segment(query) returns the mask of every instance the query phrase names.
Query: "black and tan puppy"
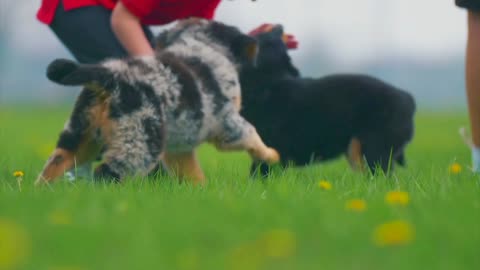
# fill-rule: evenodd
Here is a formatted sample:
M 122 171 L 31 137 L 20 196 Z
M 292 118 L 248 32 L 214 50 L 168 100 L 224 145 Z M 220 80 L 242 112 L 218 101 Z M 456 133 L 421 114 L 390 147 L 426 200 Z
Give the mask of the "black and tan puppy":
M 345 154 L 354 168 L 363 168 L 362 162 L 366 161 L 369 168 L 374 172 L 378 167 L 386 171 L 397 163 L 401 165 L 405 164 L 404 149 L 413 136 L 415 104 L 414 100 L 410 94 L 378 79 L 364 75 L 342 74 L 328 76 L 316 79 L 300 77 L 298 70 L 294 67 L 282 39 L 284 29 L 278 24 L 271 31 L 257 35 L 260 47 L 256 66 L 244 69 L 240 74 L 243 99 L 241 115 L 254 125 L 266 144 L 271 146 L 279 151 L 282 165 L 291 164 L 301 166 L 317 161 L 326 161 Z M 263 162 L 255 162 L 251 169 L 252 173 L 258 169 L 262 175 L 268 174 L 269 166 Z
M 256 56 L 256 41 L 232 27 L 216 22 L 198 20 L 193 23 L 183 23 L 169 32 L 175 35 L 177 42 L 153 57 L 108 60 L 97 65 L 82 65 L 66 60 L 55 60 L 48 68 L 47 75 L 50 80 L 63 85 L 86 85 L 77 102 L 75 108 L 58 141 L 57 146 L 39 177 L 38 182 L 51 181 L 76 165 L 81 166 L 94 160 L 103 147 L 102 161 L 95 171 L 95 178 L 122 179 L 128 175 L 147 175 L 157 166 L 162 158 L 171 158 L 179 173 L 198 182 L 204 179 L 203 173 L 195 158 L 194 149 L 203 142 L 210 142 L 222 150 L 247 150 L 253 158 L 268 162 L 278 162 L 278 153 L 265 145 L 253 127 L 240 114 L 241 93 L 238 73 L 240 68 L 251 65 Z

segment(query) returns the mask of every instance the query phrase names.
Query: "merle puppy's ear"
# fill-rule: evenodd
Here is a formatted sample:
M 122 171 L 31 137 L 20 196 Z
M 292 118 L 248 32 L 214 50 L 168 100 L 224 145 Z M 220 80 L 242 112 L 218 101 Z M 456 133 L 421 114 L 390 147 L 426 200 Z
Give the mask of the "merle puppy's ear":
M 233 46 L 233 52 L 236 56 L 237 57 L 248 64 L 254 66 L 256 65 L 256 61 L 259 49 L 258 43 L 256 39 L 250 36 L 242 34 L 235 39 Z
M 56 83 L 63 85 L 73 86 L 82 85 L 95 82 L 102 84 L 102 83 L 106 82 L 112 78 L 112 74 L 106 68 L 96 65 L 79 64 L 73 61 L 64 59 L 58 59 L 50 63 L 47 69 L 47 78 Z

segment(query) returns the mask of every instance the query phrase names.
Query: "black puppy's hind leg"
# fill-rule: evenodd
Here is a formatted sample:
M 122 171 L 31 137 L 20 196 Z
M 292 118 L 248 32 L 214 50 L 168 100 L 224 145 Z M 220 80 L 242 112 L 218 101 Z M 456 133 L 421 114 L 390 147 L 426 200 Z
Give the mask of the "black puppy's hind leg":
M 395 160 L 400 166 L 404 167 L 406 166 L 406 162 L 404 150 L 402 149 L 397 155 L 395 158 Z
M 378 170 L 379 169 L 385 173 L 387 175 L 391 173 L 393 171 L 394 167 L 394 161 L 392 158 L 391 150 L 390 152 L 388 149 L 379 150 L 375 151 L 377 150 L 372 149 L 372 151 L 368 151 L 371 149 L 366 149 L 365 154 L 365 158 L 370 169 L 372 173 L 373 174 L 377 174 Z
M 253 178 L 254 178 L 259 175 L 263 178 L 265 178 L 269 176 L 271 170 L 271 166 L 268 163 L 260 161 L 256 161 L 252 162 L 250 170 L 250 177 Z
M 372 133 L 361 136 L 360 140 L 362 144 L 362 151 L 365 158 L 367 164 L 372 174 L 377 174 L 378 170 L 379 169 L 387 175 L 393 171 L 394 167 L 394 161 L 392 153 L 392 148 L 391 144 L 385 138 L 385 134 L 378 132 L 370 132 Z
M 364 157 L 362 149 L 362 144 L 359 139 L 358 139 L 354 137 L 351 140 L 347 150 L 347 159 L 349 163 L 352 170 L 364 172 L 365 170 Z

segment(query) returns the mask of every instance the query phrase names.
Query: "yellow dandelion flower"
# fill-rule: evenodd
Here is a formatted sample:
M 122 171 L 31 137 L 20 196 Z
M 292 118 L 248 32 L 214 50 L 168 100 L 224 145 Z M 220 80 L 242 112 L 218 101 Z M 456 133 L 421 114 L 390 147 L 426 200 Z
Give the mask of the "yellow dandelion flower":
M 452 174 L 459 174 L 462 170 L 462 166 L 458 163 L 454 162 L 456 163 L 451 164 L 449 168 L 449 172 Z
M 399 191 L 389 191 L 385 196 L 385 202 L 391 205 L 397 205 L 404 206 L 408 205 L 409 201 L 409 195 L 407 192 Z
M 367 205 L 365 200 L 361 199 L 353 199 L 348 201 L 347 201 L 345 205 L 345 209 L 350 211 L 359 212 L 363 212 L 367 209 Z
M 381 247 L 390 246 L 399 246 L 406 245 L 412 242 L 414 238 L 415 234 L 413 226 L 409 223 L 405 221 L 399 220 L 379 225 L 374 231 L 373 236 L 373 240 L 376 245 Z
M 325 180 L 321 180 L 320 182 L 319 180 L 318 187 L 319 185 L 320 189 L 325 190 L 331 190 L 332 188 L 332 184 L 329 182 Z
M 266 257 L 279 258 L 286 258 L 291 256 L 295 253 L 296 249 L 296 237 L 291 231 L 283 229 L 276 229 L 265 233 L 259 240 L 258 244 L 263 247 Z
M 22 171 L 15 171 L 13 174 L 13 176 L 18 178 L 19 177 L 23 177 L 24 176 L 24 172 Z
M 68 225 L 72 223 L 71 220 L 70 216 L 65 212 L 61 211 L 53 211 L 48 217 L 48 222 L 52 225 Z
M 26 231 L 20 226 L 9 220 L 0 219 L 0 269 L 16 269 L 20 265 L 24 263 L 29 255 L 31 246 L 29 237 Z

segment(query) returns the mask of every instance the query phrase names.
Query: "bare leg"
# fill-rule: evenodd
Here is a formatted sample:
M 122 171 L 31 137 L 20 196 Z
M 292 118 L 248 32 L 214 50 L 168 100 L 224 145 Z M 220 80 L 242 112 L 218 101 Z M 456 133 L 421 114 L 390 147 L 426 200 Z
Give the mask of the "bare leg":
M 466 87 L 470 120 L 472 135 L 472 140 L 474 145 L 472 150 L 473 164 L 473 170 L 477 172 L 480 168 L 480 13 L 476 12 L 470 11 L 468 13 L 468 40 L 466 52 Z

